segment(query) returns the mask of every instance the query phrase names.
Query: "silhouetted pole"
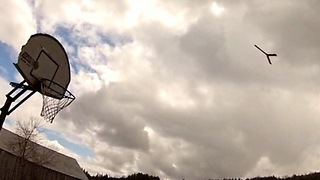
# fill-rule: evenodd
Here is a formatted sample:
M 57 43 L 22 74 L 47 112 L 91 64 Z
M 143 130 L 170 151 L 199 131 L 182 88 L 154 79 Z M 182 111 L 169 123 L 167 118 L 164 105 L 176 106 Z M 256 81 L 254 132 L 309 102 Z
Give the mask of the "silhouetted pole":
M 11 104 L 23 94 L 28 90 L 32 90 L 27 86 L 26 86 L 23 88 L 24 85 L 23 84 L 27 81 L 23 80 L 20 84 L 12 83 L 10 83 L 10 85 L 17 84 L 15 85 L 14 85 L 14 89 L 11 90 L 6 96 L 7 98 L 4 105 L 0 110 L 1 110 L 0 121 L 0 132 L 1 130 L 3 125 L 6 117 L 8 115 L 12 112 L 24 102 L 36 92 L 35 90 L 34 90 L 19 102 L 11 109 L 10 108 Z M 10 96 L 19 88 L 22 88 L 22 90 L 13 97 Z
M 0 133 L 2 128 L 2 127 L 4 123 L 6 117 L 8 113 L 10 106 L 13 101 L 13 97 L 12 99 L 11 97 L 7 95 L 7 99 L 4 105 L 1 109 L 0 122 L 0 126 L 1 124 L 0 129 Z

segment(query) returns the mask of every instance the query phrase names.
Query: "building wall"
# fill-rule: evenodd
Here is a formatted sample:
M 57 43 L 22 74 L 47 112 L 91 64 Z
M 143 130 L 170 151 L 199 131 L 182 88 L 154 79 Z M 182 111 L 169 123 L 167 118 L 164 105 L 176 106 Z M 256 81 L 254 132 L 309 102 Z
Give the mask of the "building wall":
M 20 158 L 1 149 L 0 150 L 0 180 L 78 180 L 78 179 L 52 170 L 38 165 L 34 163 L 24 160 Z

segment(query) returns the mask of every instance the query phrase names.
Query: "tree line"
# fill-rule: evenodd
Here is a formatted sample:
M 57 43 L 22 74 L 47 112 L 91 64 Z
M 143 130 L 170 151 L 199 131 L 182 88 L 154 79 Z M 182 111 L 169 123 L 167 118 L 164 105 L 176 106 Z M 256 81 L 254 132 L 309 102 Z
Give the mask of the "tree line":
M 315 173 L 311 173 L 302 175 L 298 175 L 279 177 L 274 176 L 260 177 L 260 176 L 252 178 L 233 178 L 213 179 L 205 179 L 208 180 L 320 180 L 320 173 L 318 172 L 313 172 Z M 89 180 L 159 180 L 161 179 L 157 176 L 150 175 L 141 173 L 142 172 L 131 174 L 133 175 L 123 176 L 118 178 L 114 177 L 111 177 L 106 174 L 104 175 L 99 173 L 93 176 L 88 173 L 84 168 L 83 171 L 85 173 Z M 189 180 L 187 179 L 181 179 L 184 180 Z
M 99 173 L 93 176 L 88 173 L 84 168 L 83 171 L 88 178 L 90 180 L 159 180 L 161 179 L 157 176 L 154 176 L 146 174 L 140 173 L 142 172 L 131 174 L 133 175 L 123 176 L 118 178 L 114 177 L 111 177 L 106 174 L 104 175 Z

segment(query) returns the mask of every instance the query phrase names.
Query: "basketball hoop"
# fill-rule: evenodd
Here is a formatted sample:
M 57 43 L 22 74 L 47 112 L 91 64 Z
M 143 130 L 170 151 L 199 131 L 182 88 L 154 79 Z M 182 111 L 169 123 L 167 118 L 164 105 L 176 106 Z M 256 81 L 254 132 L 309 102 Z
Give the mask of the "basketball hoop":
M 41 113 L 40 115 L 48 122 L 52 123 L 57 114 L 63 109 L 68 106 L 75 100 L 75 96 L 70 92 L 69 91 L 53 81 L 48 79 L 42 79 L 40 83 L 41 85 L 41 92 L 43 99 L 43 104 L 42 108 Z M 61 89 L 58 92 L 57 89 Z
M 75 100 L 75 96 L 70 92 L 67 89 L 71 80 L 70 67 L 68 56 L 62 44 L 54 37 L 48 34 L 37 33 L 30 36 L 26 44 L 22 46 L 20 53 L 19 53 L 17 62 L 13 64 L 23 78 L 23 81 L 19 83 L 11 82 L 10 84 L 13 88 L 6 96 L 7 98 L 4 104 L 0 109 L 0 131 L 1 131 L 5 118 L 22 104 L 35 93 L 38 92 L 42 94 L 43 100 L 42 109 L 40 115 L 47 121 L 52 123 L 57 114 L 63 109 L 70 105 Z M 21 98 L 21 97 L 25 92 L 29 91 L 29 94 Z M 14 103 L 15 103 L 13 107 L 9 107 Z

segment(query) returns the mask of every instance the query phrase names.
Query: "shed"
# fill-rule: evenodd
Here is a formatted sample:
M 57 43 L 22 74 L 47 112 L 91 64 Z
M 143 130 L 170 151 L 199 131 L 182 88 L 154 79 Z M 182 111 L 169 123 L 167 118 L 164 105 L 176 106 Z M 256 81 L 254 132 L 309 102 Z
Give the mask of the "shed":
M 88 179 L 82 170 L 77 161 L 73 158 L 52 150 L 45 147 L 36 143 L 32 142 L 37 148 L 38 153 L 52 153 L 55 160 L 51 163 L 40 165 L 31 161 L 25 160 L 18 156 L 9 146 L 10 141 L 17 138 L 23 138 L 16 134 L 6 129 L 2 128 L 0 132 L 0 179 L 3 180 L 18 180 L 22 179 L 45 180 L 88 180 Z

